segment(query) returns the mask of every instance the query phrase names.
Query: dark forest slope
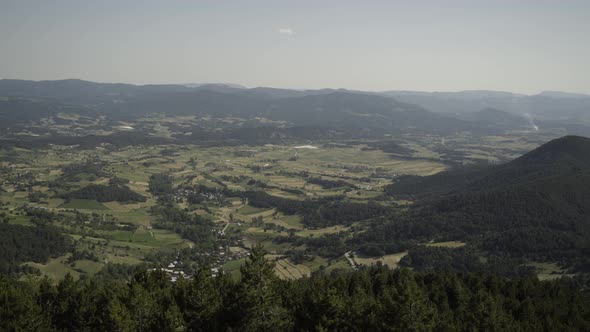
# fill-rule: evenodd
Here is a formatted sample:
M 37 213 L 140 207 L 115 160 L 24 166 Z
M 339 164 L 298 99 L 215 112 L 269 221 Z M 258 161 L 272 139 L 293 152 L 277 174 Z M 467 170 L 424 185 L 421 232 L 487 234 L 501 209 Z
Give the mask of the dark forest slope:
M 587 269 L 590 249 L 590 138 L 567 136 L 552 141 L 502 166 L 451 171 L 424 178 L 405 178 L 387 188 L 387 193 L 394 196 L 409 196 L 418 197 L 419 201 L 402 221 L 387 224 L 389 240 L 447 238 L 467 240 L 477 244 L 480 249 L 490 252 L 541 260 L 557 260 L 567 265 L 576 263 L 580 269 Z M 420 191 L 428 193 L 421 196 L 417 195 Z

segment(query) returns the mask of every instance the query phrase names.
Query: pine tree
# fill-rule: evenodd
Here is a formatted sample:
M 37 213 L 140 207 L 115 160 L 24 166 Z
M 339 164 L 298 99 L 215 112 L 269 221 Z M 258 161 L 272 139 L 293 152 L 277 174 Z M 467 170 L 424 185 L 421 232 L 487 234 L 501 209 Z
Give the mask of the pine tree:
M 109 318 L 105 325 L 106 329 L 110 331 L 135 331 L 135 325 L 131 315 L 125 306 L 116 298 L 110 301 L 107 309 Z
M 60 330 L 67 330 L 72 331 L 80 329 L 79 323 L 79 312 L 80 308 L 79 303 L 80 302 L 78 289 L 76 283 L 71 275 L 68 273 L 64 278 L 57 286 L 57 295 L 54 304 L 53 323 L 56 328 Z
M 287 330 L 291 322 L 286 309 L 281 306 L 280 297 L 276 289 L 279 281 L 274 272 L 274 263 L 269 262 L 265 257 L 266 252 L 260 243 L 252 248 L 250 257 L 240 269 L 242 277 L 239 287 L 239 302 L 242 315 L 242 326 L 245 331 L 270 331 Z
M 210 277 L 208 267 L 201 267 L 191 281 L 179 280 L 176 290 L 177 303 L 184 314 L 184 319 L 187 323 L 188 329 L 192 331 L 206 331 L 215 330 L 218 316 L 222 306 L 222 299 L 214 278 Z
M 407 270 L 396 271 L 393 277 L 393 284 L 385 292 L 381 300 L 382 308 L 382 317 L 388 317 L 383 322 L 383 330 L 389 330 L 416 331 L 429 331 L 433 329 L 435 322 L 435 311 L 434 307 L 429 301 L 427 297 L 414 278 L 413 274 Z

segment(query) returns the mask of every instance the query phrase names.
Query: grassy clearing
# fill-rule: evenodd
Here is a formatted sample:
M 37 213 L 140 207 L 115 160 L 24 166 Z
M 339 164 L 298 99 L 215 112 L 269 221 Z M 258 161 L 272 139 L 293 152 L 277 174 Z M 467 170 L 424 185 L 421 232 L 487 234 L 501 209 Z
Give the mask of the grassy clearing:
M 284 227 L 288 229 L 303 230 L 304 226 L 301 222 L 301 217 L 296 215 L 292 215 L 286 216 L 283 215 L 276 219 L 273 219 L 268 221 L 269 223 L 273 223 Z
M 24 263 L 27 265 L 39 269 L 43 274 L 48 276 L 51 279 L 57 281 L 62 280 L 68 273 L 77 280 L 82 274 L 87 275 L 92 275 L 99 271 L 102 266 L 102 264 L 86 260 L 77 261 L 70 265 L 66 261 L 72 254 L 67 254 L 60 257 L 50 259 L 46 264 L 32 262 Z
M 96 262 L 89 260 L 77 260 L 79 261 L 75 261 L 73 265 L 73 269 L 78 270 L 76 271 L 80 270 L 84 271 L 84 273 L 89 275 L 93 275 L 97 273 L 101 270 L 104 265 L 104 264 Z
M 129 212 L 140 209 L 145 208 L 151 205 L 155 204 L 155 201 L 150 201 L 143 203 L 132 203 L 128 204 L 114 201 L 113 202 L 101 203 L 109 209 L 114 211 L 123 212 Z
M 277 275 L 282 279 L 298 279 L 309 276 L 311 272 L 310 268 L 304 265 L 300 264 L 294 264 L 287 259 L 281 259 L 276 261 L 274 270 Z
M 277 189 L 270 189 L 272 190 L 268 190 L 267 193 L 273 196 L 274 196 L 282 198 L 297 200 L 302 198 L 294 194 Z
M 459 241 L 448 241 L 444 242 L 440 242 L 430 243 L 426 244 L 426 246 L 433 247 L 454 248 L 458 248 L 463 247 L 467 244 L 466 243 Z
M 328 262 L 328 264 L 325 269 L 325 272 L 330 273 L 331 271 L 338 270 L 352 270 L 352 268 L 344 256 L 330 262 Z
M 360 265 L 364 265 L 368 266 L 376 264 L 379 262 L 391 268 L 397 268 L 400 260 L 407 255 L 407 251 L 393 254 L 386 255 L 379 257 L 371 257 L 365 256 L 355 253 L 354 261 Z
M 535 263 L 528 264 L 533 267 L 537 270 L 537 278 L 540 280 L 553 280 L 558 279 L 562 277 L 572 277 L 576 274 L 567 274 L 565 270 L 560 267 L 557 263 L 547 262 L 535 262 Z
M 141 263 L 142 262 L 143 262 L 140 258 L 126 254 L 125 255 L 108 253 L 105 257 L 109 263 L 118 264 L 136 265 Z
M 134 232 L 118 230 L 109 232 L 105 234 L 117 241 L 123 241 L 127 242 L 151 244 L 157 242 L 151 233 L 148 232 L 141 228 Z
M 281 234 L 281 232 L 276 233 L 278 232 L 271 230 L 266 230 L 262 228 L 258 227 L 250 227 L 246 229 L 245 232 L 251 235 L 265 236 L 270 237 L 274 237 L 275 234 Z
M 69 209 L 92 210 L 108 210 L 108 208 L 101 203 L 94 200 L 82 199 L 72 199 L 71 201 L 64 203 L 59 206 L 59 208 Z
M 64 204 L 65 200 L 60 198 L 49 198 L 47 201 L 48 204 L 47 205 L 48 208 L 60 208 L 61 205 Z
M 119 230 L 106 232 L 102 232 L 104 236 L 112 239 L 112 243 L 121 246 L 128 246 L 141 249 L 148 249 L 168 247 L 181 248 L 189 245 L 190 241 L 185 240 L 176 233 L 166 230 L 158 229 L 148 230 L 144 228 L 139 228 L 134 232 Z
M 249 205 L 245 205 L 238 209 L 238 213 L 242 214 L 243 215 L 250 215 L 262 213 L 266 211 L 268 211 L 268 209 L 265 209 L 253 207 Z
M 317 256 L 310 261 L 306 261 L 301 264 L 302 265 L 306 266 L 310 271 L 315 271 L 320 270 L 323 265 L 324 269 L 328 264 L 328 261 L 324 258 Z
M 337 225 L 336 226 L 326 227 L 328 228 L 312 229 L 306 229 L 296 232 L 295 235 L 303 237 L 318 236 L 320 236 L 324 234 L 331 234 L 341 232 L 345 232 L 349 230 L 351 226 Z
M 226 263 L 222 266 L 222 268 L 225 273 L 229 273 L 235 280 L 239 279 L 241 276 L 240 267 L 244 264 L 246 259 L 242 258 L 237 260 L 230 261 Z
M 129 223 L 141 226 L 150 226 L 154 218 L 146 211 L 142 210 L 134 210 L 129 212 L 121 211 L 109 211 L 109 215 L 110 213 L 120 221 Z
M 14 215 L 16 216 L 11 216 L 8 223 L 15 224 L 26 226 L 33 226 L 35 225 L 30 222 L 30 217 L 28 216 Z

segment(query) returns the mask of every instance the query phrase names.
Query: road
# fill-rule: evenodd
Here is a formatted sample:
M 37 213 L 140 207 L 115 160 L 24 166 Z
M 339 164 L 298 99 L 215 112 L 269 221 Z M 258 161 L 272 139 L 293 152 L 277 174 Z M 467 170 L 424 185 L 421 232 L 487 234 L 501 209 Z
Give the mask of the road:
M 358 267 L 353 258 L 351 257 L 352 251 L 349 251 L 345 253 L 344 256 L 348 261 L 352 268 L 356 270 Z

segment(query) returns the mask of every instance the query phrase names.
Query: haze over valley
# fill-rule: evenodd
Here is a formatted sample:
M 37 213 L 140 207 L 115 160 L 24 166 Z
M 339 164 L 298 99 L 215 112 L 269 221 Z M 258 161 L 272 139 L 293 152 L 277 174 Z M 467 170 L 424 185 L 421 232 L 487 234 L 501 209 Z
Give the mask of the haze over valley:
M 590 94 L 588 76 L 588 5 L 583 1 L 547 2 L 463 1 L 407 3 L 392 1 L 362 4 L 347 1 L 311 3 L 193 1 L 85 3 L 63 0 L 54 3 L 6 1 L 0 14 L 1 57 L 0 64 L 0 331 L 590 331 Z

